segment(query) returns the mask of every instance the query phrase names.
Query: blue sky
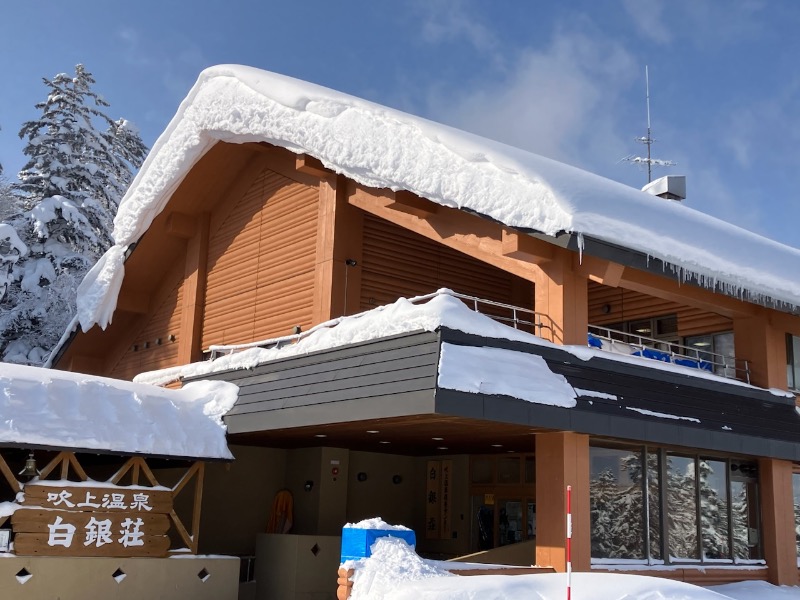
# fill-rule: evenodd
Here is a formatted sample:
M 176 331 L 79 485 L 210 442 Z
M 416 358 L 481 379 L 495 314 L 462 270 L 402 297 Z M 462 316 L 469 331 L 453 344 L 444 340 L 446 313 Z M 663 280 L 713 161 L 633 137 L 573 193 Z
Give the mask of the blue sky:
M 533 1 L 425 0 L 403 2 L 232 0 L 226 2 L 143 0 L 134 3 L 42 0 L 38 3 L 13 2 L 3 8 L 4 33 L 0 38 L 0 64 L 5 80 L 0 98 L 0 160 L 10 178 L 22 165 L 21 143 L 16 135 L 22 122 L 37 116 L 34 104 L 46 96 L 41 80 L 84 63 L 97 79 L 96 89 L 111 103 L 110 116 L 127 118 L 137 124 L 147 145 L 152 145 L 203 68 L 218 63 L 241 63 L 294 76 L 494 138 L 641 188 L 647 173 L 619 159 L 646 151 L 633 138 L 644 135 L 646 125 L 644 68 L 649 65 L 654 156 L 674 160 L 678 165 L 654 174 L 686 174 L 689 206 L 800 248 L 800 67 L 800 3 L 789 0 L 618 0 L 558 2 Z

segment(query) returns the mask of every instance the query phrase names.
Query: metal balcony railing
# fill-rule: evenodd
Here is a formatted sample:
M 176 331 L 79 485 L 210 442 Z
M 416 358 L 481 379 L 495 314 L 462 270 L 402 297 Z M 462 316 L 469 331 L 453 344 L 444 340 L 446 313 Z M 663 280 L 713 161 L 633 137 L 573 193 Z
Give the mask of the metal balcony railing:
M 598 326 L 589 325 L 588 345 L 612 353 L 632 355 L 668 362 L 681 366 L 703 370 L 726 377 L 749 382 L 749 368 L 747 362 L 712 352 Z M 437 296 L 445 294 L 459 299 L 473 310 L 514 328 L 528 332 L 550 341 L 560 337 L 552 320 L 545 314 L 526 308 L 480 298 L 447 290 L 440 290 L 433 293 L 408 299 L 411 303 L 422 304 Z M 278 348 L 292 344 L 320 329 L 334 327 L 344 318 L 360 318 L 365 312 L 347 317 L 341 317 L 318 325 L 304 332 L 245 344 L 225 345 L 214 345 L 209 348 L 210 359 L 251 348 Z
M 639 356 L 687 367 L 706 371 L 717 375 L 750 383 L 750 371 L 748 361 L 716 353 L 700 348 L 652 338 L 595 325 L 589 325 L 588 346 L 620 354 Z

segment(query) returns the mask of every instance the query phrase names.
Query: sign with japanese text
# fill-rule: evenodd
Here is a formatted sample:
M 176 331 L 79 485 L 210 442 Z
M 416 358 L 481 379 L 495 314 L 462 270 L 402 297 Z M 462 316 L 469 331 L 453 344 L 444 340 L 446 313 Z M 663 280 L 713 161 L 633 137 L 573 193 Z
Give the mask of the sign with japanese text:
M 426 474 L 426 518 L 425 535 L 426 539 L 439 539 L 441 534 L 440 522 L 441 514 L 440 482 L 441 472 L 441 461 L 432 461 L 427 461 Z
M 452 498 L 451 481 L 452 477 L 453 461 L 444 459 L 441 463 L 440 492 L 441 502 L 441 515 L 440 526 L 442 539 L 449 539 L 451 535 L 452 525 L 451 515 L 452 505 Z
M 167 533 L 169 526 L 168 514 L 172 511 L 172 498 L 169 490 L 112 486 L 94 487 L 83 486 L 30 484 L 25 486 L 22 507 L 13 514 L 11 521 L 14 534 L 14 552 L 21 555 L 97 556 L 166 556 L 170 545 Z

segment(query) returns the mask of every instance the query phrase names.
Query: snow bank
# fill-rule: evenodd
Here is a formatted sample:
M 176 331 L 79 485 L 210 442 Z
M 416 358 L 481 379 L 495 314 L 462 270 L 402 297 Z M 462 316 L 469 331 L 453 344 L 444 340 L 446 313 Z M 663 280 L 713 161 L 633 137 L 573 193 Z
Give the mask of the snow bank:
M 0 443 L 22 445 L 80 449 L 189 458 L 233 458 L 227 447 L 222 416 L 234 405 L 239 389 L 231 383 L 219 381 L 197 382 L 189 384 L 179 391 L 147 385 L 60 371 L 0 363 Z
M 381 517 L 373 517 L 375 518 L 366 519 L 356 523 L 348 523 L 343 526 L 343 528 L 380 530 L 397 531 L 411 531 L 408 527 L 401 525 L 393 525 L 386 523 Z
M 369 187 L 410 191 L 444 206 L 468 209 L 514 227 L 552 234 L 572 232 L 611 242 L 665 261 L 684 277 L 697 275 L 706 286 L 722 285 L 730 294 L 740 294 L 744 289 L 758 298 L 768 297 L 795 306 L 800 305 L 800 282 L 796 275 L 800 252 L 683 206 L 566 165 L 414 116 L 292 78 L 238 65 L 223 65 L 204 70 L 149 155 L 122 202 L 115 221 L 115 247 L 96 264 L 78 298 L 78 316 L 84 332 L 97 323 L 103 328 L 110 322 L 124 270 L 118 259 L 125 249 L 142 236 L 191 167 L 219 140 L 236 143 L 262 141 L 318 158 L 327 167 Z

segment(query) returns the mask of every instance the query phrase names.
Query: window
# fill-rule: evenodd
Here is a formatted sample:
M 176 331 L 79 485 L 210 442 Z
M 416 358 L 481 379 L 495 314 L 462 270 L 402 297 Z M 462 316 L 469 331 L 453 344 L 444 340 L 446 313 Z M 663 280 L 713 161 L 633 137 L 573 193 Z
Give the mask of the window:
M 800 389 L 800 337 L 787 334 L 786 338 L 787 352 L 787 384 L 789 389 L 797 390 Z
M 792 476 L 793 490 L 793 499 L 795 523 L 796 545 L 796 550 L 798 558 L 800 558 L 800 473 L 796 472 Z
M 731 378 L 736 376 L 734 339 L 733 332 L 718 333 L 686 337 L 683 344 L 695 351 L 690 357 L 706 361 L 714 365 L 714 372 L 719 375 Z
M 652 563 L 738 562 L 761 558 L 760 527 L 758 519 L 757 468 L 753 463 L 670 452 L 643 447 L 622 449 L 591 445 L 590 450 L 590 486 L 592 558 L 636 560 Z M 795 488 L 800 498 L 800 475 Z M 798 534 L 798 552 L 800 557 L 800 534 Z

